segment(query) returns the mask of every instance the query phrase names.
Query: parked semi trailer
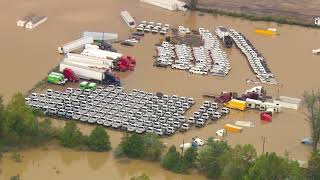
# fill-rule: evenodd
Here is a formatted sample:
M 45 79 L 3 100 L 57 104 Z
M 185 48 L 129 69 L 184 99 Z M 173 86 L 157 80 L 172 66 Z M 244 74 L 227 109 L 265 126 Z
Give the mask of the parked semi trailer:
M 231 48 L 233 44 L 233 40 L 232 39 L 229 35 L 229 33 L 227 29 L 228 28 L 226 28 L 222 26 L 218 26 L 215 31 L 216 35 L 224 42 L 225 47 L 230 48 Z
M 103 81 L 105 77 L 104 75 L 105 75 L 106 70 L 95 68 L 89 68 L 89 67 L 76 64 L 75 64 L 68 62 L 62 61 L 59 68 L 60 72 L 62 72 L 67 68 L 71 69 L 73 72 L 81 78 L 83 79 L 92 80 Z
M 130 28 L 135 28 L 136 24 L 134 19 L 133 18 L 129 13 L 128 11 L 121 11 L 120 15 L 121 15 L 122 18 L 125 22 Z
M 122 54 L 114 52 L 102 50 L 100 49 L 84 49 L 82 53 L 80 54 L 94 57 L 110 59 L 115 60 L 120 58 L 121 56 L 122 58 Z
M 92 44 L 94 41 L 92 37 L 83 37 L 79 39 L 78 39 L 63 45 L 64 46 L 58 47 L 58 52 L 61 54 L 65 54 L 71 52 L 72 52 L 79 49 L 84 48 L 86 44 Z
M 100 64 L 108 66 L 110 68 L 114 67 L 113 66 L 113 61 L 112 59 L 102 58 L 94 57 L 80 54 L 68 53 L 65 57 L 65 59 L 71 59 L 75 61 L 76 62 L 82 63 L 86 63 L 90 64 L 91 63 L 96 64 Z
M 110 41 L 108 42 L 114 41 L 118 39 L 118 34 L 116 33 L 99 32 L 97 32 L 83 31 L 85 32 L 82 33 L 82 37 L 92 37 L 93 39 L 93 40 L 97 41 L 101 40 L 99 41 Z

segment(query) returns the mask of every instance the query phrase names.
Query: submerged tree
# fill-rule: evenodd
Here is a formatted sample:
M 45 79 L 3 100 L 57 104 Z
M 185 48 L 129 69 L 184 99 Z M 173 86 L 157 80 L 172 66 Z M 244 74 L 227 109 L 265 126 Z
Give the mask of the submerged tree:
M 243 179 L 249 180 L 253 180 L 260 179 L 258 180 L 284 179 L 301 180 L 305 179 L 305 177 L 302 170 L 299 166 L 298 162 L 289 160 L 289 159 L 278 156 L 274 153 L 267 153 L 258 157 L 255 161 L 253 165 L 249 170 L 247 176 Z
M 320 139 L 320 92 L 314 93 L 316 92 L 312 92 L 310 93 L 306 92 L 304 95 L 304 104 L 308 111 L 308 120 L 310 124 L 311 132 L 311 136 L 313 143 L 313 151 L 315 152 L 317 151 L 317 147 Z
M 108 151 L 111 149 L 111 145 L 110 141 L 109 136 L 106 132 L 105 129 L 99 126 L 96 126 L 94 130 L 91 133 L 88 139 L 88 147 L 92 150 L 101 152 L 104 151 Z
M 77 127 L 75 121 L 68 121 L 65 126 L 63 130 L 61 132 L 59 138 L 61 146 L 62 144 L 64 147 L 75 148 L 73 147 L 78 147 L 85 144 L 85 138 L 82 134 L 81 132 Z

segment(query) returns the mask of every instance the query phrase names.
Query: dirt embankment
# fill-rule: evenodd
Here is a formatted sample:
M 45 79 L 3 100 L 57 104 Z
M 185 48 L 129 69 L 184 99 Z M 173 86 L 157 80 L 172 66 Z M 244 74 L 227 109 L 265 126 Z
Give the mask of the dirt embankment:
M 265 17 L 282 18 L 291 21 L 305 24 L 306 23 L 310 24 L 314 24 L 314 18 L 320 15 L 320 0 L 285 0 L 199 0 L 198 3 L 197 8 L 202 9 L 207 9 L 218 10 L 231 13 L 247 14 L 250 15 Z M 187 2 L 190 0 L 183 0 Z

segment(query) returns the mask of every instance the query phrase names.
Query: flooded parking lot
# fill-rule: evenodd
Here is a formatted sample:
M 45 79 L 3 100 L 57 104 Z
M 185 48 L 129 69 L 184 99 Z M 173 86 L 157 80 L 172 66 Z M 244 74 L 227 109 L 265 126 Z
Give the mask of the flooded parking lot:
M 0 46 L 1 52 L 0 81 L 3 83 L 0 87 L 0 93 L 4 95 L 6 100 L 14 93 L 18 91 L 25 92 L 45 76 L 50 69 L 58 64 L 61 57 L 57 52 L 57 47 L 80 36 L 81 32 L 85 30 L 95 31 L 118 32 L 122 40 L 129 35 L 130 31 L 120 17 L 120 10 L 126 9 L 135 17 L 137 22 L 143 20 L 167 23 L 174 27 L 183 24 L 192 29 L 203 27 L 213 30 L 219 25 L 236 29 L 247 36 L 253 44 L 266 58 L 269 66 L 279 82 L 278 86 L 266 86 L 267 93 L 274 96 L 279 95 L 298 97 L 306 90 L 317 90 L 320 86 L 317 80 L 320 57 L 312 54 L 311 49 L 319 48 L 320 30 L 285 25 L 279 26 L 273 23 L 253 22 L 228 17 L 200 16 L 196 13 L 172 12 L 139 3 L 135 0 L 112 0 L 108 1 L 94 0 L 89 3 L 78 3 L 73 0 L 66 2 L 60 0 L 56 1 L 47 0 L 39 2 L 35 0 L 29 1 L 14 0 L 0 2 L 0 20 L 2 24 L 1 42 Z M 115 179 L 128 179 L 130 176 L 145 172 L 153 179 L 199 179 L 204 178 L 196 175 L 178 175 L 162 170 L 160 164 L 134 160 L 121 161 L 114 158 L 112 153 L 77 152 L 51 146 L 46 150 L 40 149 L 32 149 L 22 152 L 23 157 L 23 163 L 15 163 L 10 160 L 10 154 L 6 154 L 0 165 L 1 172 L 0 179 L 8 179 L 13 175 L 20 174 L 23 179 L 71 179 L 86 177 L 96 179 L 106 178 Z M 224 78 L 191 75 L 185 72 L 175 71 L 153 67 L 153 57 L 156 53 L 154 44 L 159 42 L 160 35 L 147 34 L 136 47 L 123 47 L 115 45 L 119 52 L 134 56 L 138 62 L 134 72 L 118 73 L 127 92 L 134 88 L 152 92 L 161 92 L 171 95 L 176 94 L 181 96 L 192 97 L 196 99 L 196 104 L 188 113 L 194 112 L 203 103 L 202 92 L 218 93 L 225 91 L 233 91 L 241 93 L 254 86 L 245 84 L 245 79 L 255 79 L 246 59 L 237 48 L 226 49 L 232 68 L 228 76 Z M 260 122 L 258 112 L 250 110 L 249 112 L 242 112 L 234 111 L 227 117 L 200 129 L 193 129 L 186 133 L 179 133 L 174 136 L 162 140 L 169 145 L 179 145 L 195 136 L 205 139 L 212 135 L 226 123 L 242 120 L 255 122 L 256 128 L 245 128 L 241 134 L 229 134 L 226 138 L 231 145 L 249 143 L 255 145 L 257 152 L 262 153 L 262 136 L 266 137 L 266 151 L 274 151 L 282 155 L 287 150 L 292 158 L 303 160 L 307 159 L 310 149 L 300 144 L 301 139 L 309 136 L 309 127 L 302 112 L 298 111 L 288 110 L 275 115 L 273 122 L 266 124 Z M 31 12 L 48 16 L 48 21 L 31 31 L 24 30 L 15 26 L 15 20 Z M 277 28 L 280 36 L 261 36 L 254 33 L 256 27 L 262 28 L 269 27 Z M 108 130 L 114 148 L 119 143 L 122 136 L 121 132 Z M 87 133 L 91 131 L 92 126 L 84 124 L 79 124 L 80 128 Z M 53 123 L 61 127 L 65 122 L 58 120 Z

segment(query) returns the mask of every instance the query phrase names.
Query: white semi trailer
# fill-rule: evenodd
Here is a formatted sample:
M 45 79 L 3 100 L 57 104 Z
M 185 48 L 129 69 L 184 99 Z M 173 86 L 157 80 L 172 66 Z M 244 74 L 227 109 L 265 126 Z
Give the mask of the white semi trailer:
M 72 52 L 79 49 L 84 48 L 86 44 L 92 44 L 94 41 L 92 37 L 83 37 L 79 39 L 78 39 L 63 45 L 64 46 L 58 47 L 58 52 L 61 54 L 65 54 L 71 52 Z
M 135 28 L 136 24 L 134 19 L 133 18 L 129 13 L 128 11 L 121 11 L 121 12 L 120 14 L 122 18 L 130 28 Z
M 123 56 L 122 54 L 109 51 L 107 51 L 99 49 L 94 49 L 90 48 L 88 49 L 84 49 L 82 53 L 80 54 L 94 57 L 110 59 L 115 60 Z
M 65 57 L 64 59 L 70 59 L 76 62 L 82 63 L 93 64 L 97 64 L 104 65 L 110 68 L 114 67 L 113 66 L 113 60 L 104 58 L 93 57 L 80 54 L 68 53 Z
M 76 64 L 67 62 L 66 61 L 62 61 L 59 68 L 60 72 L 63 72 L 64 69 L 67 68 L 71 69 L 73 72 L 81 78 L 84 79 L 92 80 L 103 81 L 105 77 L 105 74 L 106 70 L 94 68 L 89 68 L 89 67 Z
M 99 32 L 95 32 L 85 31 L 82 33 L 82 37 L 92 37 L 94 41 L 95 40 L 102 40 L 111 42 L 117 40 L 118 38 L 118 34 L 116 33 Z

